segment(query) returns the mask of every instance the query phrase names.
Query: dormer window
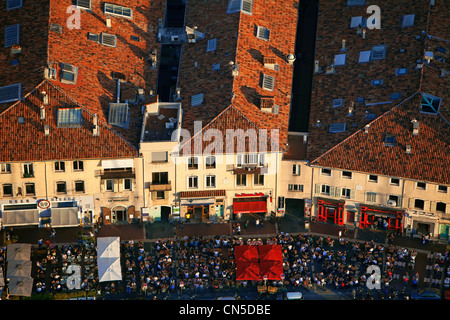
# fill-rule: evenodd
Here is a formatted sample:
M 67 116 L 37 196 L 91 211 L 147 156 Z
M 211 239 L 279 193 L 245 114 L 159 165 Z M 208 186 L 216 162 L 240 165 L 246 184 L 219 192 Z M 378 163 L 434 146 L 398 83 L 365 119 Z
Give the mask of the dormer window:
M 421 108 L 420 112 L 432 114 L 437 114 L 439 111 L 440 106 L 441 102 L 441 98 L 429 94 L 423 93 L 422 92 Z
M 6 0 L 7 10 L 11 10 L 21 8 L 23 5 L 23 1 L 21 0 Z
M 61 66 L 61 81 L 62 83 L 71 84 L 76 84 L 77 76 L 78 72 L 78 68 L 72 65 L 66 63 L 62 63 Z

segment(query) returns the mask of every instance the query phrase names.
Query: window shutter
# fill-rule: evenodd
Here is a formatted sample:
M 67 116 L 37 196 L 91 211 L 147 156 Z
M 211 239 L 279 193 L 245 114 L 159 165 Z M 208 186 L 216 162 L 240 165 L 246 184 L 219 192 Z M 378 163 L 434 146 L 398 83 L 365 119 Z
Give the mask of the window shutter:
M 316 184 L 315 187 L 315 194 L 320 194 L 321 185 L 320 184 Z
M 351 190 L 350 195 L 350 199 L 355 199 L 355 190 Z
M 335 188 L 335 193 L 336 197 L 341 197 L 342 195 L 342 188 L 338 187 Z M 331 189 L 330 192 L 331 194 Z
M 402 204 L 403 198 L 399 196 L 398 199 L 397 207 L 402 207 Z
M 330 187 L 330 195 L 331 197 L 335 197 L 335 187 L 331 186 Z

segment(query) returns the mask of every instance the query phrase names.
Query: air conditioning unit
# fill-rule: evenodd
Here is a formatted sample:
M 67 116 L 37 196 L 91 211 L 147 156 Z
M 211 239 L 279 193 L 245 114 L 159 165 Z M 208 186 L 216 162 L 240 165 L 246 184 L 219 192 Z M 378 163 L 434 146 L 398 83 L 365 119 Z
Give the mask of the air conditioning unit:
M 397 204 L 395 200 L 390 199 L 388 200 L 387 201 L 387 205 L 390 206 L 394 207 L 398 205 Z

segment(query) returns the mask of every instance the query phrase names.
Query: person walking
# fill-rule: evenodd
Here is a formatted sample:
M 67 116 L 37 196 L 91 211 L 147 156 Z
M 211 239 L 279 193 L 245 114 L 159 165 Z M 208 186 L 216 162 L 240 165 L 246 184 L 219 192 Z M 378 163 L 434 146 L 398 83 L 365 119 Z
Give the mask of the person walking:
M 259 219 L 256 219 L 256 228 L 260 228 L 259 227 L 260 222 Z

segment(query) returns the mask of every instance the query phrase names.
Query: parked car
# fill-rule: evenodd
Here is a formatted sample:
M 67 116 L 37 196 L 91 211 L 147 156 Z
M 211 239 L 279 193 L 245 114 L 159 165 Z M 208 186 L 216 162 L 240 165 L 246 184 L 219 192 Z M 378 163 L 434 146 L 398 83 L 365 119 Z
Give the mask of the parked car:
M 441 300 L 441 296 L 440 295 L 439 290 L 427 289 L 422 289 L 424 290 L 413 291 L 411 294 L 411 299 L 416 300 Z

